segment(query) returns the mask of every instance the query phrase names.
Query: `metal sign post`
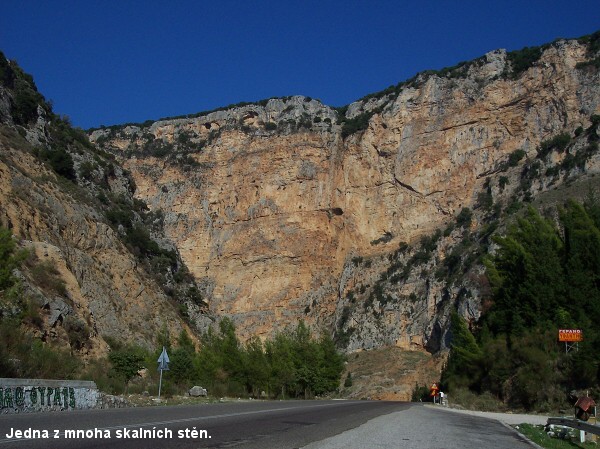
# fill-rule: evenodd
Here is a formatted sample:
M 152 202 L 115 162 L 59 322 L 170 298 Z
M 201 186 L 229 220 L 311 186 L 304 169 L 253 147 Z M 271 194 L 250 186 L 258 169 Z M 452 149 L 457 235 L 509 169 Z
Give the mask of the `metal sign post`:
M 162 381 L 162 379 L 163 371 L 168 370 L 169 370 L 168 363 L 169 363 L 169 359 L 168 355 L 164 346 L 161 354 L 158 359 L 158 369 L 160 372 L 159 388 L 158 393 L 158 399 L 160 400 Z

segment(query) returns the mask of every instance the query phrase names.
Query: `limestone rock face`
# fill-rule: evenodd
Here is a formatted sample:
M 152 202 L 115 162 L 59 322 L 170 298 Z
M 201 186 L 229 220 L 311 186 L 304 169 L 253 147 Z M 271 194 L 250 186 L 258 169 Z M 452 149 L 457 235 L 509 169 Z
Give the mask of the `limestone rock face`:
M 26 141 L 10 128 L 0 124 L 0 224 L 10 229 L 20 245 L 37 257 L 38 265 L 45 268 L 39 275 L 52 271 L 65 284 L 60 296 L 51 296 L 35 287 L 36 279 L 30 286 L 21 274 L 24 296 L 37 301 L 47 326 L 42 326 L 42 339 L 67 339 L 64 329 L 67 321 L 80 324 L 85 334 L 78 350 L 85 356 L 97 356 L 105 354 L 108 348 L 102 337 L 111 337 L 120 341 L 130 341 L 150 348 L 163 326 L 175 336 L 185 326 L 160 288 L 138 264 L 100 213 L 94 207 L 94 198 L 81 196 L 84 190 L 77 190 L 74 185 L 68 190 L 69 181 L 60 179 L 34 156 Z
M 463 207 L 472 207 L 486 179 L 498 171 L 513 150 L 522 149 L 533 158 L 538 143 L 562 131 L 589 125 L 589 116 L 600 111 L 599 71 L 577 69 L 575 64 L 587 60 L 586 47 L 575 41 L 560 41 L 546 48 L 540 59 L 517 77 L 505 76 L 511 65 L 504 50 L 491 52 L 464 69 L 460 78 L 441 74 L 421 75 L 394 94 L 376 95 L 348 106 L 346 120 L 368 116 L 367 128 L 346 136 L 337 112 L 315 100 L 294 96 L 193 117 L 159 121 L 147 126 L 95 130 L 90 137 L 100 146 L 116 153 L 136 181 L 136 194 L 153 208 L 164 211 L 166 232 L 197 279 L 213 313 L 232 317 L 243 337 L 268 334 L 304 319 L 313 326 L 331 328 L 339 318 L 347 289 L 368 279 L 368 269 L 350 267 L 352 257 L 384 255 L 452 221 Z M 449 311 L 437 307 L 443 290 L 434 284 L 424 285 L 404 285 L 401 297 L 419 291 L 418 300 L 389 306 L 382 319 L 369 325 L 369 317 L 352 316 L 360 330 L 349 349 L 373 348 L 392 344 L 407 348 L 420 347 L 444 348 L 443 315 Z M 476 313 L 478 298 L 459 301 L 464 314 Z

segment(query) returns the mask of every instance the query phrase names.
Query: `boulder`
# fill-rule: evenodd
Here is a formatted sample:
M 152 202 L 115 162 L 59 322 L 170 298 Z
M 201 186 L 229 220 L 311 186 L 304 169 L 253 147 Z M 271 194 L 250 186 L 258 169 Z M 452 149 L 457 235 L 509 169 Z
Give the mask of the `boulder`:
M 189 391 L 189 396 L 194 397 L 198 397 L 203 396 L 203 397 L 207 396 L 207 390 L 199 386 L 193 386 Z

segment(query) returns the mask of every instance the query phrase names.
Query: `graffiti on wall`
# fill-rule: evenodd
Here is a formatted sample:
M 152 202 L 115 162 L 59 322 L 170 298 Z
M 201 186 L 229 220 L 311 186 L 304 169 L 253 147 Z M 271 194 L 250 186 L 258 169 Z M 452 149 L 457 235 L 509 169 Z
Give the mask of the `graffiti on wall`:
M 71 387 L 49 387 L 37 386 L 27 387 L 20 386 L 15 388 L 5 387 L 0 387 L 0 408 L 10 408 L 30 406 L 58 406 L 62 408 L 76 408 L 76 403 L 75 390 Z

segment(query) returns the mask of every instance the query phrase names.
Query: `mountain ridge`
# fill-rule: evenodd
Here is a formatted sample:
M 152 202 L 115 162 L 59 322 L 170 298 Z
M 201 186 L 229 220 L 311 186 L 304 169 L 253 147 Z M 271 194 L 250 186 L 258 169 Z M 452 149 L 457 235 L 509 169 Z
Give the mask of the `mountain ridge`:
M 115 154 L 134 175 L 139 195 L 153 208 L 166 210 L 169 236 L 177 242 L 196 277 L 204 279 L 203 293 L 216 310 L 230 311 L 240 330 L 263 335 L 284 316 L 304 318 L 316 326 L 334 327 L 344 310 L 347 278 L 354 258 L 393 252 L 393 247 L 403 242 L 413 244 L 453 220 L 464 207 L 473 208 L 484 183 L 508 167 L 510 155 L 518 150 L 535 159 L 536 147 L 546 138 L 587 125 L 598 104 L 594 65 L 582 66 L 597 57 L 589 52 L 596 38 L 557 41 L 540 49 L 509 53 L 496 50 L 470 63 L 439 72 L 421 74 L 395 91 L 369 96 L 348 106 L 340 120 L 340 112 L 304 97 L 268 100 L 264 105 L 250 104 L 197 117 L 158 121 L 144 127 L 131 126 L 93 131 L 90 138 Z M 447 316 L 435 325 L 437 293 L 418 290 L 429 297 L 426 313 L 418 326 L 404 324 L 415 330 L 402 337 L 407 328 L 392 332 L 396 337 L 386 343 L 435 351 L 446 347 L 445 338 L 432 338 L 433 333 L 447 333 Z M 262 307 L 246 322 L 241 316 L 250 316 L 255 294 L 287 298 L 271 308 L 271 301 L 258 300 Z M 363 335 L 354 344 L 375 341 L 384 335 L 374 322 L 374 340 Z M 477 301 L 463 298 L 463 310 L 478 310 Z M 394 311 L 387 327 L 404 320 Z M 287 240 L 286 233 L 304 242 L 300 247 Z M 289 310 L 293 302 L 295 313 L 279 316 L 277 310 Z M 218 273 L 224 273 L 235 285 L 230 286 Z M 245 252 L 256 253 L 246 260 L 241 256 Z M 327 261 L 323 250 L 335 256 Z M 336 273 L 333 280 L 323 272 Z M 266 274 L 283 270 L 278 276 Z
M 223 317 L 230 318 L 244 341 L 256 336 L 264 339 L 300 321 L 334 336 L 339 346 L 349 353 L 390 347 L 439 354 L 447 352 L 451 339 L 449 319 L 454 309 L 471 321 L 477 320 L 490 297 L 482 257 L 491 249 L 491 237 L 518 208 L 555 188 L 582 179 L 592 185 L 600 166 L 595 140 L 600 103 L 598 57 L 600 32 L 585 38 L 557 41 L 541 49 L 509 53 L 495 50 L 474 61 L 433 73 L 428 71 L 398 85 L 368 96 L 337 110 L 306 96 L 285 97 L 213 111 L 204 115 L 92 129 L 88 138 L 54 113 L 29 78 L 2 57 L 0 109 L 3 180 L 0 202 L 0 222 L 25 244 L 52 243 L 60 277 L 69 279 L 66 291 L 42 305 L 42 324 L 32 331 L 91 355 L 108 351 L 104 337 L 119 335 L 146 344 L 156 341 L 164 326 L 174 335 L 182 330 L 199 335 Z M 56 318 L 86 321 L 88 339 L 76 340 L 82 332 L 67 330 Z M 56 294 L 43 290 L 25 268 L 23 278 L 44 296 Z
M 454 78 L 465 74 L 471 66 L 485 60 L 488 55 L 502 53 L 506 54 L 510 60 L 514 61 L 517 67 L 513 71 L 507 70 L 502 76 L 516 76 L 526 69 L 531 63 L 538 59 L 542 51 L 563 41 L 576 41 L 590 45 L 590 54 L 594 54 L 596 50 L 593 46 L 599 32 L 575 38 L 556 38 L 551 42 L 532 47 L 526 46 L 519 50 L 513 50 L 509 51 L 503 48 L 492 50 L 483 55 L 470 60 L 462 61 L 452 66 L 443 67 L 439 69 L 425 69 L 418 72 L 413 76 L 381 90 L 367 94 L 345 105 L 337 106 L 324 104 L 319 98 L 315 100 L 327 107 L 338 111 L 347 109 L 351 104 L 360 103 L 373 98 L 380 98 L 391 93 L 396 93 L 403 87 L 417 84 L 432 75 Z M 149 119 L 142 122 L 127 122 L 118 124 L 94 126 L 86 129 L 88 133 L 98 130 L 133 126 L 142 127 L 156 122 L 183 119 L 196 118 L 208 115 L 212 113 L 247 106 L 265 106 L 269 100 L 288 100 L 294 97 L 307 98 L 309 102 L 313 97 L 307 95 L 297 94 L 296 95 L 278 96 L 266 98 L 254 101 L 244 101 L 194 113 L 163 117 L 156 119 Z

